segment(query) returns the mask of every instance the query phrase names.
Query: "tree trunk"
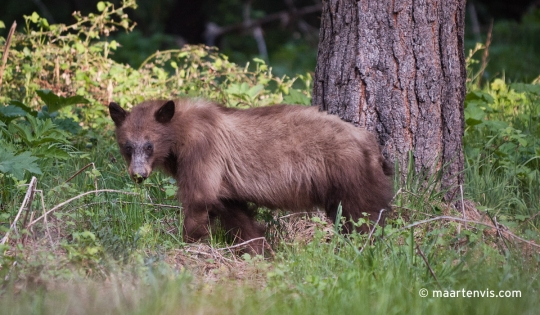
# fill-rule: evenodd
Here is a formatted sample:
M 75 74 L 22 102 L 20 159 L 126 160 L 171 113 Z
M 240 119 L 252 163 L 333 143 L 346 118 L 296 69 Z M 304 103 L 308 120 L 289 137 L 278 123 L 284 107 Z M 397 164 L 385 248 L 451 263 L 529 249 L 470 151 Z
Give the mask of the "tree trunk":
M 398 161 L 402 176 L 406 176 L 410 152 L 414 158 L 412 162 L 417 173 L 425 172 L 429 175 L 442 169 L 442 188 L 450 189 L 445 198 L 451 199 L 463 180 L 463 162 L 462 140 L 464 124 L 463 106 L 466 89 L 465 84 L 466 76 L 464 52 L 464 24 L 465 0 L 323 0 L 319 48 L 314 83 L 312 104 L 358 126 L 362 126 L 377 134 L 385 156 L 392 161 Z

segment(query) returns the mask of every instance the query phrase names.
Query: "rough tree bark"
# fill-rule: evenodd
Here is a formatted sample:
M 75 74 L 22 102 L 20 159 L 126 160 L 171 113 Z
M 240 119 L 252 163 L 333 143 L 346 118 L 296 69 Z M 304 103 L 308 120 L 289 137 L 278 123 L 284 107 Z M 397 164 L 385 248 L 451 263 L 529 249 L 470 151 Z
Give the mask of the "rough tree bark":
M 362 126 L 377 134 L 385 156 L 393 161 L 398 160 L 402 174 L 406 177 L 409 152 L 413 154 L 415 171 L 431 173 L 443 169 L 442 186 L 450 189 L 445 198 L 451 199 L 459 184 L 463 182 L 463 164 L 462 139 L 464 126 L 463 105 L 466 90 L 465 83 L 466 76 L 463 39 L 464 29 L 465 0 L 323 0 L 319 48 L 314 83 L 312 104 L 358 126 Z

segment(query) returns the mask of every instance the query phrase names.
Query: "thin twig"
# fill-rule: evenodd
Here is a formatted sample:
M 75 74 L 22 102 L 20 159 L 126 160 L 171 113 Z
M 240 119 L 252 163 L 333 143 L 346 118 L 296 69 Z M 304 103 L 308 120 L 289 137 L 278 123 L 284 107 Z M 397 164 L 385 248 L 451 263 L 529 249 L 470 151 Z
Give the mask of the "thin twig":
M 436 276 L 427 259 L 420 248 L 418 244 L 416 244 L 416 248 L 418 252 L 423 259 L 427 266 L 431 274 L 437 283 L 440 288 L 441 286 Z
M 28 203 L 32 195 L 37 182 L 37 178 L 33 176 L 30 182 L 30 183 L 22 203 L 20 208 L 16 216 L 9 229 L 1 241 L 0 244 L 1 245 L 5 244 L 9 237 L 10 232 L 14 229 L 16 229 L 16 224 L 19 219 L 22 212 Z
M 212 256 L 212 257 L 215 255 L 208 253 L 199 251 L 190 249 L 186 249 L 185 251 L 191 253 L 199 254 L 201 255 Z
M 470 220 L 466 220 L 461 218 L 448 216 L 440 216 L 433 218 L 424 220 L 413 223 L 390 233 L 388 236 L 411 228 L 417 226 L 427 223 L 435 221 L 444 220 L 456 221 L 461 222 L 465 222 L 473 224 L 482 225 L 491 228 L 498 229 L 492 225 L 487 224 L 483 222 L 481 222 Z M 516 235 L 509 231 L 505 231 L 506 234 L 511 236 L 516 239 L 528 244 L 534 247 L 540 248 L 540 245 L 530 241 L 524 239 Z
M 201 251 L 191 249 L 187 249 L 184 251 L 191 253 L 209 256 L 217 260 L 224 260 L 232 263 L 236 262 L 232 260 L 228 258 L 227 258 L 222 255 L 218 253 L 219 255 L 219 257 L 216 256 L 216 253 L 214 249 L 212 252 L 212 253 L 201 252 Z
M 261 240 L 263 240 L 263 247 L 265 243 L 267 243 L 265 237 L 257 237 L 259 238 L 254 238 L 249 240 L 242 243 L 227 247 L 215 249 L 219 251 L 224 250 L 228 250 L 236 248 L 241 247 L 254 241 Z
M 17 25 L 16 21 L 14 21 L 8 34 L 5 44 L 2 61 L 2 65 L 0 67 L 0 90 L 2 86 L 2 84 L 3 76 L 8 57 L 9 49 L 13 35 Z
M 312 214 L 323 214 L 323 212 L 319 211 L 314 211 L 310 212 L 299 212 L 293 213 L 279 217 L 278 220 L 281 220 L 290 217 L 299 215 Z
M 466 216 L 464 203 L 463 188 L 461 184 L 460 183 L 461 200 L 462 209 L 463 219 L 467 220 L 467 218 Z M 467 224 L 465 221 L 465 229 L 467 229 Z
M 37 180 L 35 183 L 34 181 L 34 186 L 32 187 L 28 201 L 27 211 L 26 212 L 22 223 L 22 227 L 24 227 L 26 224 L 28 220 L 28 216 L 31 215 L 32 217 L 33 213 L 32 208 L 32 203 L 34 199 L 34 195 L 36 186 L 37 184 Z
M 479 72 L 477 85 L 480 86 L 483 75 L 487 66 L 487 61 L 489 54 L 489 48 L 491 44 L 491 40 L 493 27 L 493 20 L 491 20 L 490 27 L 488 32 L 484 51 L 482 56 L 481 63 L 480 72 Z
M 386 209 L 381 209 L 379 213 L 378 219 L 377 220 L 372 229 L 371 229 L 367 239 L 365 243 L 361 249 L 360 250 L 358 254 L 362 253 L 363 249 L 364 250 L 372 236 L 382 216 L 382 214 L 385 210 Z
M 39 192 L 41 197 L 41 201 L 43 212 L 44 220 L 45 230 L 51 244 L 51 247 L 54 248 L 54 243 L 51 235 L 50 232 L 48 224 L 47 217 L 46 209 L 44 200 L 43 191 L 41 190 L 36 190 L 36 192 Z
M 497 222 L 496 217 L 493 217 L 492 220 L 494 223 L 495 228 L 496 226 L 497 233 L 502 240 L 504 245 L 508 251 L 508 248 L 509 250 L 507 243 L 506 245 L 506 240 L 502 233 L 501 232 L 499 227 L 499 223 Z
M 208 24 L 204 34 L 205 38 L 206 45 L 210 46 L 214 46 L 216 38 L 220 37 L 222 35 L 230 32 L 250 30 L 252 28 L 278 20 L 283 20 L 288 19 L 292 16 L 291 12 L 286 10 L 267 15 L 259 19 L 254 20 L 250 20 L 249 23 L 241 22 L 237 24 L 220 27 L 220 26 L 210 23 Z M 296 18 L 297 17 L 308 14 L 319 12 L 323 8 L 321 3 L 313 5 L 304 7 L 296 10 L 294 14 Z
M 123 201 L 119 201 L 119 203 L 126 204 L 133 204 L 150 206 L 167 208 L 182 209 L 182 207 L 180 206 L 169 205 L 163 204 L 149 203 L 131 202 Z
M 75 177 L 81 173 L 86 169 L 91 166 L 92 166 L 95 171 L 96 168 L 94 162 L 91 162 L 82 168 L 65 181 L 65 183 L 67 183 L 69 182 Z M 97 191 L 98 189 L 97 178 L 94 178 L 94 182 L 95 190 Z
M 109 192 L 122 194 L 131 195 L 138 195 L 135 193 L 127 192 L 123 191 L 108 189 L 103 189 L 101 190 L 89 191 L 67 200 L 50 209 L 41 216 L 29 223 L 28 227 L 30 227 L 40 220 L 44 218 L 47 215 L 59 209 L 75 200 L 79 199 L 87 195 L 94 193 L 98 193 Z
M 528 220 L 523 221 L 523 223 L 520 223 L 523 225 L 527 223 L 535 218 L 540 215 L 540 212 L 538 212 L 536 213 L 527 219 Z

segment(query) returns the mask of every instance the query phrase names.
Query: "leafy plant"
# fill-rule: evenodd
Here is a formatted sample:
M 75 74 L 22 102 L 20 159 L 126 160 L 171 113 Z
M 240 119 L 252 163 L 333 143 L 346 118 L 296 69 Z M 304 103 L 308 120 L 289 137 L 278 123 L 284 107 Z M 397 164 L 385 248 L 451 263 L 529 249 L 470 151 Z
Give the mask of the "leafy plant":
M 25 171 L 36 174 L 42 174 L 41 170 L 37 164 L 36 161 L 38 158 L 31 155 L 31 152 L 27 151 L 15 155 L 13 151 L 9 150 L 5 147 L 0 147 L 0 173 L 8 174 L 12 174 L 15 178 L 19 179 L 23 179 Z

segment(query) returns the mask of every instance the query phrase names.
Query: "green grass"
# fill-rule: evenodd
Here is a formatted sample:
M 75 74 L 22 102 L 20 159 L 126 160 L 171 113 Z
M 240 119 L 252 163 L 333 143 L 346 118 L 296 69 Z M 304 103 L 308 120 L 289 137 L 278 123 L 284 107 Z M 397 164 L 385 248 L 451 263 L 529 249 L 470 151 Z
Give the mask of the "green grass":
M 317 219 L 302 219 L 303 225 L 294 226 L 267 216 L 280 229 L 271 242 L 276 256 L 264 260 L 238 256 L 215 249 L 231 244 L 218 232 L 210 241 L 210 245 L 188 246 L 182 242 L 177 202 L 174 197 L 175 182 L 156 172 L 141 186 L 134 185 L 128 176 L 110 130 L 102 130 L 103 136 L 91 149 L 81 149 L 82 153 L 62 163 L 52 162 L 38 181 L 38 188 L 43 190 L 47 209 L 94 187 L 94 177 L 100 188 L 120 191 L 96 195 L 90 194 L 67 205 L 50 216 L 48 234 L 43 224 L 36 224 L 30 237 L 26 238 L 23 230 L 13 236 L 11 245 L 4 248 L 0 257 L 0 308 L 3 314 L 161 314 L 165 313 L 236 314 L 400 314 L 415 313 L 534 314 L 540 306 L 538 273 L 539 249 L 519 241 L 501 231 L 504 238 L 482 225 L 441 220 L 410 227 L 411 223 L 442 215 L 460 217 L 461 213 L 451 210 L 441 199 L 445 192 L 437 192 L 438 180 L 435 174 L 425 184 L 411 171 L 405 184 L 396 182 L 395 210 L 382 236 L 379 229 L 369 241 L 366 235 L 353 235 L 346 238 L 333 234 L 331 224 Z M 516 176 L 512 169 L 496 163 L 501 157 L 494 152 L 471 149 L 493 135 L 493 131 L 476 127 L 465 134 L 467 156 L 465 198 L 474 201 L 489 225 L 489 216 L 523 238 L 538 241 L 538 205 L 540 190 L 537 180 Z M 13 186 L 2 188 L 9 201 L 4 207 L 4 223 L 13 219 L 27 188 Z M 432 297 L 434 290 L 453 292 L 465 290 L 497 294 L 501 290 L 520 291 L 521 297 Z M 535 135 L 536 124 L 519 122 L 520 116 L 509 116 L 499 111 L 488 118 L 508 121 L 526 134 Z M 308 225 L 313 233 L 302 241 L 287 236 L 287 230 L 308 230 Z M 66 183 L 67 179 L 90 162 L 94 162 L 98 172 L 87 169 Z M 42 212 L 40 203 L 34 202 L 33 208 L 37 215 Z M 421 288 L 427 289 L 429 296 L 424 298 L 418 295 Z M 530 97 L 533 106 L 538 99 Z M 534 107 L 520 106 L 525 111 Z
M 480 89 L 471 81 L 465 107 L 466 127 L 464 141 L 466 160 L 464 195 L 467 219 L 481 224 L 444 219 L 440 216 L 463 218 L 463 214 L 441 199 L 445 192 L 439 191 L 439 173 L 429 177 L 410 171 L 404 183 L 396 181 L 394 208 L 383 234 L 379 228 L 372 237 L 354 234 L 347 238 L 334 234 L 332 224 L 320 218 L 281 217 L 261 210 L 261 217 L 270 227 L 269 240 L 274 252 L 264 259 L 238 255 L 227 248 L 232 243 L 218 229 L 208 242 L 189 245 L 182 241 L 180 207 L 174 196 L 177 184 L 160 173 L 155 173 L 142 185 L 135 185 L 130 179 L 113 138 L 112 125 L 101 106 L 95 107 L 103 100 L 96 93 L 108 90 L 107 81 L 114 79 L 114 95 L 125 103 L 135 103 L 139 98 L 164 97 L 181 90 L 230 101 L 231 107 L 240 104 L 255 106 L 284 100 L 294 81 L 271 77 L 266 65 L 258 61 L 256 71 L 247 73 L 214 53 L 211 57 L 199 47 L 171 56 L 158 56 L 143 72 L 107 77 L 99 82 L 72 77 L 72 84 L 92 102 L 81 107 L 61 109 L 59 113 L 86 127 L 68 142 L 74 149 L 66 160 L 51 158 L 36 160 L 44 175 L 39 175 L 37 189 L 42 191 L 46 211 L 96 187 L 115 191 L 98 194 L 88 194 L 49 214 L 47 224 L 40 220 L 27 231 L 29 222 L 42 214 L 41 195 L 37 192 L 32 205 L 33 215 L 23 213 L 7 244 L 0 246 L 0 314 L 7 314 L 334 314 L 448 314 L 463 313 L 486 314 L 536 314 L 540 306 L 538 272 L 540 252 L 534 243 L 519 241 L 513 235 L 539 243 L 540 161 L 540 91 L 537 85 L 509 85 L 500 78 Z M 33 46 L 32 63 L 15 47 L 8 65 L 10 76 L 6 76 L 4 101 L 20 99 L 33 108 L 43 105 L 33 95 L 43 81 L 55 82 L 48 51 L 52 50 L 72 72 L 86 75 L 73 55 L 70 41 L 58 47 L 38 37 L 28 37 Z M 22 203 L 29 179 L 19 180 L 8 173 L 0 173 L 0 235 L 5 236 Z M 129 71 L 107 59 L 98 41 L 84 51 L 94 72 Z M 432 297 L 433 290 L 452 292 L 466 290 L 498 294 L 499 290 L 520 291 L 522 297 Z M 10 128 L 6 117 L 1 141 L 14 147 L 21 146 L 20 136 Z M 96 168 L 89 167 L 68 181 L 76 172 L 92 162 Z M 504 224 L 497 230 L 485 226 L 495 222 Z M 180 70 L 173 75 L 164 70 L 168 66 Z M 15 72 L 22 59 L 29 66 Z M 23 148 L 38 152 L 43 144 Z M 430 296 L 423 298 L 418 293 L 424 287 Z M 143 91 L 139 87 L 140 81 L 149 82 Z M 17 121 L 24 125 L 25 119 L 22 115 Z M 95 15 L 86 24 L 94 25 Z M 422 221 L 439 217 L 437 221 Z
M 398 237 L 391 237 L 369 246 L 359 255 L 356 248 L 345 243 L 341 237 L 335 237 L 329 242 L 314 241 L 305 246 L 293 246 L 282 249 L 267 271 L 268 280 L 265 286 L 255 288 L 246 280 L 237 283 L 231 280 L 213 284 L 198 284 L 187 274 L 162 273 L 155 271 L 153 277 L 140 278 L 129 275 L 118 276 L 112 275 L 107 283 L 81 280 L 61 285 L 57 289 L 34 288 L 17 293 L 8 289 L 0 299 L 2 310 L 9 310 L 7 314 L 27 314 L 31 313 L 50 314 L 162 314 L 175 313 L 226 314 L 334 314 L 338 312 L 348 314 L 389 314 L 422 313 L 448 314 L 461 313 L 488 314 L 534 314 L 539 307 L 537 270 L 525 262 L 518 252 L 511 250 L 502 255 L 495 249 L 480 242 L 463 246 L 468 250 L 463 254 L 453 246 L 442 246 L 438 243 L 441 238 L 433 234 L 417 241 L 433 269 L 437 279 L 430 274 L 424 261 L 407 243 L 401 245 Z M 510 298 L 439 298 L 431 296 L 433 290 L 463 290 L 483 291 L 520 290 L 522 297 Z M 418 295 L 421 288 L 427 288 L 430 296 L 423 298 Z

